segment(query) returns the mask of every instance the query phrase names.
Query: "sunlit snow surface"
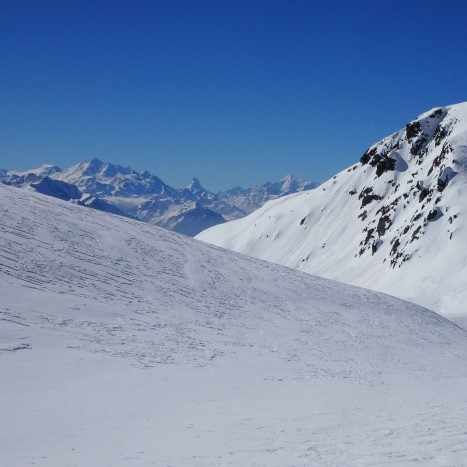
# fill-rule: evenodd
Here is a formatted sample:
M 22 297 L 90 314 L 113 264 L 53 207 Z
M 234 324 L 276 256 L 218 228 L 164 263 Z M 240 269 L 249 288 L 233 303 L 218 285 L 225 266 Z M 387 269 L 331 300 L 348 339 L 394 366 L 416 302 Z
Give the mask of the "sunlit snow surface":
M 21 466 L 272 465 L 276 466 L 325 465 L 462 465 L 467 457 L 467 333 L 434 313 L 392 297 L 344 285 L 215 248 L 145 224 L 90 210 L 26 191 L 0 186 L 0 374 L 0 465 Z
M 467 238 L 466 209 L 467 179 L 467 102 L 426 112 L 405 127 L 371 146 L 358 163 L 341 172 L 314 190 L 272 201 L 245 218 L 220 226 L 216 226 L 201 233 L 198 238 L 207 242 L 324 277 L 388 293 L 414 302 L 440 313 L 467 328 L 467 259 L 466 250 Z

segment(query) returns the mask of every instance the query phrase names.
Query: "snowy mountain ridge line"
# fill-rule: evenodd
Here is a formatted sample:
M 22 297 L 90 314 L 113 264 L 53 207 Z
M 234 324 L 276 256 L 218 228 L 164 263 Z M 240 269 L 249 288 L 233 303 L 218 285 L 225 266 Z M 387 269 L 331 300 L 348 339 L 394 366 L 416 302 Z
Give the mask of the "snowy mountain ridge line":
M 185 236 L 136 221 L 91 210 L 31 191 L 0 185 L 0 344 L 0 386 L 4 417 L 0 417 L 1 461 L 12 467 L 34 462 L 37 466 L 95 465 L 127 466 L 130 459 L 139 465 L 237 465 L 390 464 L 422 459 L 425 465 L 458 465 L 465 457 L 466 420 L 458 415 L 467 408 L 466 332 L 433 312 L 386 295 L 320 278 L 201 243 Z
M 415 302 L 455 319 L 462 324 L 467 315 L 464 305 L 467 299 L 467 291 L 463 285 L 467 277 L 467 260 L 465 250 L 466 230 L 467 138 L 467 102 L 451 106 L 433 109 L 421 115 L 403 128 L 370 147 L 361 157 L 358 163 L 341 172 L 315 190 L 286 197 L 272 202 L 252 214 L 225 227 L 218 226 L 201 233 L 198 238 L 207 242 L 318 275 L 392 294 Z
M 131 217 L 191 236 L 211 226 L 223 223 L 227 220 L 240 218 L 253 211 L 269 200 L 295 192 L 314 188 L 319 185 L 288 175 L 278 182 L 272 183 L 268 182 L 260 186 L 246 189 L 239 187 L 215 194 L 204 188 L 196 177 L 186 188 L 176 189 L 166 184 L 159 178 L 146 171 L 139 173 L 131 168 L 102 162 L 96 158 L 88 162 L 82 162 L 63 170 L 53 165 L 46 165 L 24 172 L 4 171 L 0 172 L 0 179 L 4 184 L 27 187 L 45 177 L 70 185 L 70 190 L 74 186 L 95 200 L 95 207 L 112 205 L 114 209 L 102 209 L 111 212 L 121 212 Z

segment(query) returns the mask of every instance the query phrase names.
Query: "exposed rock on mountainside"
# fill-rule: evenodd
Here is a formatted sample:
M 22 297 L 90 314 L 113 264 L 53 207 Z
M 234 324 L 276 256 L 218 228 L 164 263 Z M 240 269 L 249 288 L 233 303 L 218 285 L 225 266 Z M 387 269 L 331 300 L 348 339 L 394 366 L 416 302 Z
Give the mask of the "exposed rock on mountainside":
M 220 226 L 202 233 L 200 239 L 238 251 L 328 277 L 398 295 L 449 315 L 467 315 L 463 307 L 467 297 L 467 292 L 462 284 L 467 280 L 467 256 L 465 252 L 466 228 L 465 222 L 467 186 L 467 103 L 432 110 L 423 114 L 400 130 L 372 146 L 361 156 L 360 161 L 322 185 L 322 189 L 290 196 L 271 203 L 249 216 L 229 225 L 228 229 Z

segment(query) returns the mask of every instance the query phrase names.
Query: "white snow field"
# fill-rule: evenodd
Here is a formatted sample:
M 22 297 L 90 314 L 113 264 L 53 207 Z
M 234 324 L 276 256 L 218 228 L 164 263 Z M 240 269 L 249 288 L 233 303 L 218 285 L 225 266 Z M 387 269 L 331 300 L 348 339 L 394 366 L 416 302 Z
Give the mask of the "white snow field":
M 466 251 L 467 233 L 467 102 L 426 112 L 400 130 L 370 147 L 356 164 L 341 172 L 316 189 L 272 201 L 245 218 L 203 231 L 197 238 L 216 245 L 324 277 L 388 293 L 419 304 L 435 311 L 467 328 L 467 256 Z
M 467 465 L 467 332 L 431 311 L 393 297 L 346 285 L 226 251 L 147 224 L 88 209 L 28 191 L 0 185 L 0 466 L 164 466 Z

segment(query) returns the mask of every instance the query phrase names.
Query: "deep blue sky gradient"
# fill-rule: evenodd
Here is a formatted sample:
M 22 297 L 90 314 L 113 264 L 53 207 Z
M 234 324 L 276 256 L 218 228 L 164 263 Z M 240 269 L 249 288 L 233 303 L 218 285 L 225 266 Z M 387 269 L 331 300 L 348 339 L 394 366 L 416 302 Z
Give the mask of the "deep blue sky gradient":
M 181 187 L 196 175 L 206 187 L 216 191 L 236 185 L 248 186 L 275 180 L 289 173 L 321 182 L 356 161 L 367 147 L 430 108 L 467 100 L 467 7 L 463 1 L 366 1 L 234 0 L 102 1 L 4 1 L 0 1 L 0 168 L 27 169 L 49 162 L 65 167 L 94 157 L 154 173 L 171 185 Z

